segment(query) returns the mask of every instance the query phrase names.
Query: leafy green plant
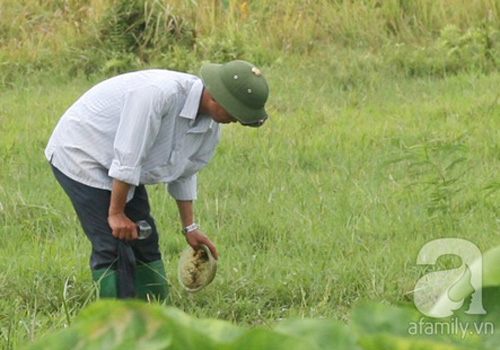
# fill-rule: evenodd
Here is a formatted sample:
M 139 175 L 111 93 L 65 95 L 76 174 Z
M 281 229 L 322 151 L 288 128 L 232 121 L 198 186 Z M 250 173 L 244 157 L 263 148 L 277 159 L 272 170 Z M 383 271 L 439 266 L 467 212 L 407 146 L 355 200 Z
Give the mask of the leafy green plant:
M 363 349 L 367 350 L 394 349 L 450 350 L 457 349 L 492 349 L 488 346 L 499 339 L 496 335 L 487 333 L 484 337 L 472 336 L 453 330 L 446 334 L 431 334 L 429 328 L 441 329 L 442 325 L 436 320 L 425 318 L 416 311 L 409 309 L 371 303 L 362 304 L 355 307 L 350 324 L 346 325 L 337 321 L 322 319 L 291 319 L 280 323 L 271 328 L 262 326 L 248 328 L 235 326 L 227 322 L 213 319 L 196 319 L 175 308 L 150 305 L 136 301 L 102 301 L 90 306 L 81 313 L 76 323 L 67 329 L 54 334 L 25 347 L 26 350 L 107 349 L 140 349 L 149 350 L 172 349 L 208 349 L 226 350 L 247 349 L 264 350 L 268 349 L 315 350 L 341 349 L 348 350 Z M 426 329 L 418 329 L 418 325 L 425 325 Z M 466 317 L 459 322 L 467 322 Z M 483 321 L 475 319 L 476 324 Z
M 466 135 L 462 135 L 451 141 L 435 139 L 409 146 L 405 146 L 403 150 L 403 154 L 385 163 L 384 167 L 390 164 L 401 163 L 406 164 L 408 174 L 414 180 L 410 184 L 411 187 L 416 186 L 425 187 L 426 191 L 429 195 L 426 205 L 429 215 L 440 214 L 447 214 L 453 212 L 454 206 L 454 198 L 462 191 L 463 187 L 462 179 L 468 170 L 464 166 L 468 159 L 467 157 L 468 149 L 465 143 Z

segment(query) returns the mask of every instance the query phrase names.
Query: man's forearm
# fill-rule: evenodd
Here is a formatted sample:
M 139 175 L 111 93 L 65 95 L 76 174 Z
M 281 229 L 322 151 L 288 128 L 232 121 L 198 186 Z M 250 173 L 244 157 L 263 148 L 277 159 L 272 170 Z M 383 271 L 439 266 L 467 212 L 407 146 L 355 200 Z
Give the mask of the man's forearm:
M 210 250 L 215 259 L 218 259 L 218 254 L 215 245 L 210 241 L 206 235 L 201 232 L 197 227 L 188 233 L 187 232 L 185 238 L 188 243 L 194 250 L 198 250 L 200 244 L 206 245 Z M 179 211 L 180 217 L 184 228 L 194 223 L 193 205 L 193 201 L 185 201 L 177 200 L 177 204 Z
M 131 185 L 122 181 L 115 179 L 113 179 L 112 189 L 111 194 L 111 199 L 108 214 L 110 216 L 118 214 L 124 213 L 125 208 L 126 204 L 127 195 Z
M 191 225 L 194 221 L 193 206 L 193 202 L 191 201 L 186 201 L 176 200 L 182 224 L 183 228 L 184 227 Z

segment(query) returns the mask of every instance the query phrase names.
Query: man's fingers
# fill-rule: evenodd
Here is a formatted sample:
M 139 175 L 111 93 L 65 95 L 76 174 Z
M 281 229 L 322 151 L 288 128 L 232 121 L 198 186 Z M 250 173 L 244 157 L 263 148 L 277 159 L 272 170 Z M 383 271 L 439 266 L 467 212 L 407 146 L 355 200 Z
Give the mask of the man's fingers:
M 215 245 L 203 234 L 200 232 L 194 231 L 186 235 L 186 239 L 189 245 L 196 251 L 200 250 L 199 244 L 203 244 L 207 246 L 209 249 L 212 255 L 215 259 L 218 259 L 218 254 Z
M 213 256 L 217 261 L 218 258 L 218 254 L 215 245 L 210 241 L 206 241 L 205 244 L 209 249 L 211 252 Z
M 122 240 L 134 240 L 138 238 L 138 234 L 136 229 L 121 229 L 119 230 L 114 230 L 112 233 L 115 238 Z
M 124 235 L 124 239 L 127 240 L 134 240 L 138 238 L 137 230 L 134 228 L 133 228 L 126 230 L 126 231 Z

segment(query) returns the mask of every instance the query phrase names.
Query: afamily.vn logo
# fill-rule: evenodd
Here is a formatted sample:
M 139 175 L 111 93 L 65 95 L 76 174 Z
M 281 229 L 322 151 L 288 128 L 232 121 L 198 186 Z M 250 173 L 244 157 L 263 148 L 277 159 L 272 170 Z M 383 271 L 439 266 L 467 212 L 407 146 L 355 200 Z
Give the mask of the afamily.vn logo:
M 477 315 L 486 313 L 482 303 L 482 253 L 476 245 L 467 240 L 455 238 L 446 238 L 430 241 L 420 249 L 417 259 L 417 265 L 435 265 L 438 259 L 444 255 L 455 255 L 461 259 L 461 266 L 454 269 L 436 271 L 427 273 L 417 281 L 414 290 L 414 303 L 418 310 L 423 314 L 430 317 L 441 318 L 452 316 L 453 312 L 462 308 L 466 297 L 472 294 L 472 298 L 468 309 L 464 313 Z

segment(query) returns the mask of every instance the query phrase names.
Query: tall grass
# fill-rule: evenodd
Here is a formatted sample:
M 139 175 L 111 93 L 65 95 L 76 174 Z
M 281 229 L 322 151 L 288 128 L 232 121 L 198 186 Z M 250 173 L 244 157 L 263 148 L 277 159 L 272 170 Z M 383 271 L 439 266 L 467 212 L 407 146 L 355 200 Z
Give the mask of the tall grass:
M 17 75 L 43 70 L 52 69 L 68 74 L 112 73 L 149 66 L 164 66 L 175 69 L 193 70 L 199 60 L 218 61 L 241 58 L 267 65 L 294 54 L 314 55 L 333 45 L 338 53 L 361 48 L 376 56 L 391 56 L 404 73 L 421 75 L 430 68 L 431 73 L 455 72 L 469 69 L 471 63 L 487 72 L 496 69 L 499 43 L 499 3 L 493 0 L 470 1 L 464 0 L 381 1 L 377 0 L 353 1 L 304 0 L 294 1 L 277 0 L 271 1 L 221 0 L 202 1 L 126 0 L 105 1 L 101 0 L 73 1 L 18 1 L 0 0 L 0 10 L 2 17 L 0 24 L 0 65 L 3 69 L 0 76 L 4 84 L 13 81 Z M 457 42 L 450 43 L 450 27 Z

